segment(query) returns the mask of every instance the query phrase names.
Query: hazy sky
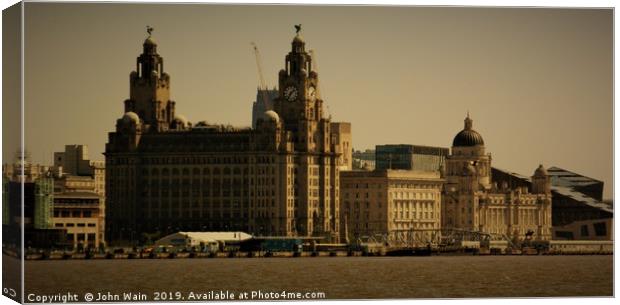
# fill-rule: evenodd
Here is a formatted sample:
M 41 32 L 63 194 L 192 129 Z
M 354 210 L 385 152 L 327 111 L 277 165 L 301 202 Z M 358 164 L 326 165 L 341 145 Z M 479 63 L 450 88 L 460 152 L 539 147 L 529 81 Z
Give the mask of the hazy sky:
M 605 197 L 612 197 L 612 126 L 613 21 L 612 10 L 562 9 L 374 7 L 264 6 L 107 4 L 59 4 L 27 3 L 25 17 L 25 86 L 27 145 L 35 162 L 51 163 L 51 152 L 62 150 L 65 144 L 88 144 L 93 159 L 102 159 L 107 135 L 123 112 L 123 102 L 129 95 L 129 75 L 142 48 L 146 24 L 155 27 L 153 36 L 165 61 L 164 68 L 171 77 L 171 96 L 177 103 L 177 112 L 194 122 L 201 120 L 250 126 L 251 104 L 255 98 L 258 79 L 256 65 L 250 42 L 256 42 L 261 52 L 266 81 L 272 86 L 277 84 L 277 73 L 282 68 L 294 34 L 293 24 L 301 23 L 308 48 L 316 51 L 323 97 L 334 120 L 352 122 L 353 146 L 357 149 L 372 148 L 377 144 L 405 143 L 449 147 L 455 134 L 463 128 L 463 120 L 468 110 L 493 157 L 493 165 L 529 176 L 539 164 L 559 166 L 606 182 Z

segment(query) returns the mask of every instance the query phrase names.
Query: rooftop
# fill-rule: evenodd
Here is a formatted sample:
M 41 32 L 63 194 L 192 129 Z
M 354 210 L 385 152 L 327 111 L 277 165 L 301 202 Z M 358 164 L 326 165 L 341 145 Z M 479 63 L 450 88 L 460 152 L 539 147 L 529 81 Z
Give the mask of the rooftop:
M 575 173 L 558 167 L 553 166 L 547 169 L 548 174 L 551 178 L 554 185 L 560 185 L 569 187 L 574 186 L 583 186 L 604 183 L 598 180 Z
M 371 171 L 363 170 L 345 171 L 341 171 L 341 177 L 359 177 L 396 178 L 404 178 L 432 180 L 441 180 L 439 171 L 429 171 L 407 170 L 399 170 L 391 169 L 389 170 L 375 170 Z
M 598 200 L 580 192 L 575 190 L 569 186 L 557 185 L 552 184 L 551 187 L 552 192 L 571 198 L 582 203 L 598 209 L 602 210 L 606 212 L 613 213 L 613 206 L 607 203 Z M 527 177 L 514 172 L 493 167 L 493 169 L 503 172 L 510 175 L 514 177 L 531 183 L 530 177 Z M 549 176 L 552 176 L 552 171 L 560 172 L 560 170 L 573 175 L 585 178 L 587 178 L 571 172 L 565 171 L 556 167 L 552 167 L 548 169 Z M 590 179 L 593 181 L 597 181 L 598 180 Z

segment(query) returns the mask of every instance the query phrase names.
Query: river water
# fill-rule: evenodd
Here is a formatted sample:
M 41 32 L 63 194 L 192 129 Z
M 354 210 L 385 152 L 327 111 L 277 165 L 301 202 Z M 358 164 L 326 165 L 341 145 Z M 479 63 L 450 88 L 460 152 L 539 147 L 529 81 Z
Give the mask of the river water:
M 430 257 L 341 257 L 178 259 L 27 261 L 25 273 L 25 296 L 48 295 L 61 293 L 76 293 L 82 302 L 85 293 L 93 293 L 96 301 L 98 293 L 112 296 L 130 292 L 144 294 L 148 301 L 156 301 L 154 297 L 168 296 L 168 300 L 188 300 L 190 291 L 208 298 L 210 292 L 220 295 L 220 291 L 236 294 L 253 291 L 272 292 L 321 292 L 327 299 L 404 298 L 514 297 L 579 296 L 611 296 L 613 292 L 613 256 L 434 256 Z M 267 299 L 281 299 L 281 296 L 272 296 Z

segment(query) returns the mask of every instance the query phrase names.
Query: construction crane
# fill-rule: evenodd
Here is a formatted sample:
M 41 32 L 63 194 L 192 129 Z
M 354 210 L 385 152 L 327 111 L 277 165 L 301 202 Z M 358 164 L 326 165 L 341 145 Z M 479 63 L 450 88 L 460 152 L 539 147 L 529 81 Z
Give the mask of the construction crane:
M 253 47 L 254 52 L 258 71 L 259 78 L 260 84 L 259 91 L 261 94 L 264 109 L 268 109 L 269 107 L 269 98 L 268 96 L 266 83 L 263 74 L 261 60 L 261 56 L 257 46 L 254 42 L 250 42 Z
M 318 63 L 315 52 L 313 49 L 308 51 L 311 56 L 314 68 L 314 69 L 318 74 L 319 70 L 318 67 Z M 324 91 L 323 93 L 320 87 L 320 83 L 317 83 L 317 87 L 316 89 L 317 93 L 317 97 L 318 97 L 324 100 L 323 98 L 324 96 Z M 331 121 L 331 114 L 329 109 L 329 105 L 325 102 L 326 110 L 327 114 Z

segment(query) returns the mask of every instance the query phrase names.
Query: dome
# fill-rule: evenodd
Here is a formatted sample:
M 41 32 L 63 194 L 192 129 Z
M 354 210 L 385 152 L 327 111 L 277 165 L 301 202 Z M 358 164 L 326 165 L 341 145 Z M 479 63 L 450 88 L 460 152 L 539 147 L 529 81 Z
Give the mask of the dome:
M 536 177 L 544 177 L 548 176 L 547 170 L 544 168 L 542 164 L 540 164 L 538 168 L 535 170 L 534 175 Z
M 469 113 L 465 120 L 465 128 L 461 131 L 454 137 L 452 147 L 463 147 L 485 145 L 482 137 L 479 133 L 472 129 L 473 121 L 469 117 Z
M 125 113 L 122 118 L 123 122 L 128 123 L 132 122 L 136 124 L 139 124 L 140 120 L 138 115 L 134 112 L 130 112 L 132 111 Z
M 173 121 L 177 123 L 181 123 L 184 127 L 188 125 L 188 121 L 185 117 L 185 116 L 178 114 L 177 113 L 174 117 Z
M 151 45 L 155 46 L 157 45 L 155 41 L 150 37 L 150 36 L 146 38 L 144 42 L 144 45 Z
M 280 121 L 279 116 L 276 112 L 272 110 L 267 110 L 269 111 L 265 111 L 261 117 L 263 120 L 268 121 L 273 121 L 277 123 Z
M 293 42 L 294 43 L 304 43 L 303 37 L 299 34 L 298 34 L 294 37 Z
M 452 146 L 473 146 L 484 145 L 484 142 L 482 136 L 477 132 L 473 130 L 463 130 L 457 134 L 453 140 L 453 142 Z

